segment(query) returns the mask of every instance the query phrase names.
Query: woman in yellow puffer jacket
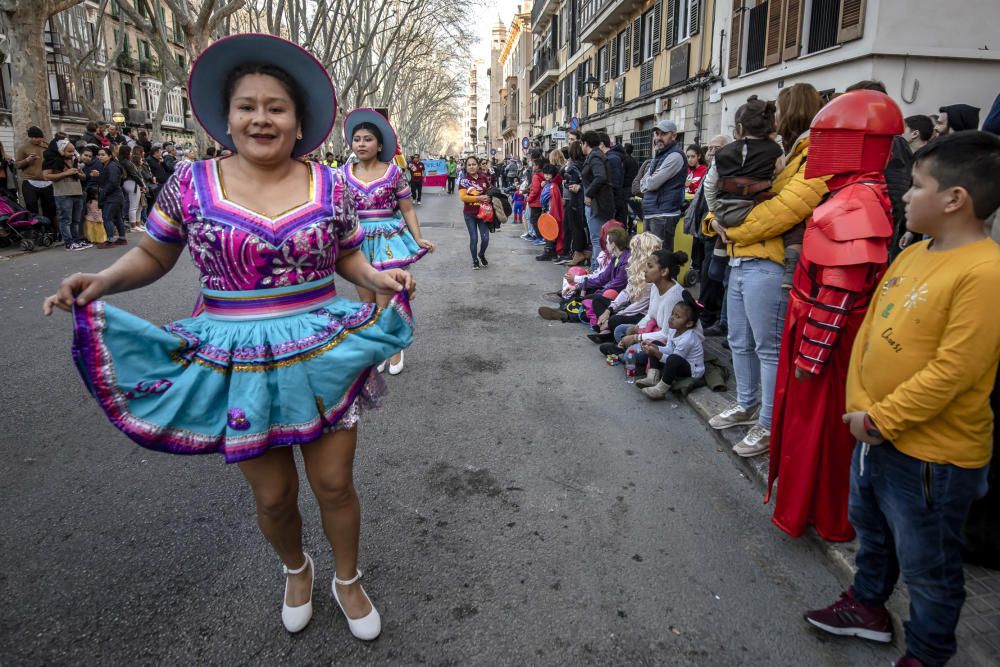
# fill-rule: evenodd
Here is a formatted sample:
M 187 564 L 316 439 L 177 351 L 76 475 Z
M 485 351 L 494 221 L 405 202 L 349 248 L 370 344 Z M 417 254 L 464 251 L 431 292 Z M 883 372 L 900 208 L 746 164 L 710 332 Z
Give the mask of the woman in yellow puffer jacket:
M 727 295 L 728 336 L 737 384 L 737 403 L 709 420 L 712 428 L 721 429 L 739 425 L 752 426 L 743 440 L 734 446 L 734 452 L 743 457 L 754 456 L 768 451 L 773 403 L 781 339 L 787 305 L 787 292 L 781 287 L 784 271 L 784 249 L 783 234 L 808 219 L 827 191 L 824 179 L 806 179 L 804 175 L 809 143 L 808 130 L 812 119 L 823 105 L 823 100 L 812 85 L 801 83 L 782 90 L 777 101 L 777 127 L 786 148 L 785 164 L 773 182 L 773 198 L 755 206 L 741 225 L 725 229 L 713 222 L 713 229 L 717 234 L 721 229 L 729 241 L 730 267 Z

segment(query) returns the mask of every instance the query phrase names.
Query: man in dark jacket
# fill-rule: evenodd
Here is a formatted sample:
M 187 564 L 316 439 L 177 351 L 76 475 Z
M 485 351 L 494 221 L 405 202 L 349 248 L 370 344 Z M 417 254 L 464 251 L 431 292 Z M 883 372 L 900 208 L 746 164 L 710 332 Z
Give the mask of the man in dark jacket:
M 612 145 L 610 137 L 605 133 L 601 133 L 602 145 L 602 150 L 607 158 L 610 178 L 613 190 L 615 205 L 614 219 L 625 224 L 627 217 L 626 205 L 628 191 L 626 185 L 632 183 L 626 179 L 625 159 L 626 154 L 620 145 Z
M 166 182 L 169 177 L 169 174 L 164 163 L 162 146 L 158 143 L 153 143 L 150 155 L 146 157 L 146 162 L 149 167 L 153 177 L 154 183 L 147 183 L 148 193 L 148 207 L 147 212 L 151 210 L 160 189 Z
M 163 162 L 168 174 L 173 174 L 178 160 L 176 146 L 171 142 L 167 142 L 163 148 Z
M 602 226 L 613 217 L 615 210 L 615 202 L 608 169 L 607 160 L 600 147 L 601 139 L 598 133 L 591 131 L 583 133 L 582 141 L 585 158 L 581 175 L 588 230 L 590 235 L 592 251 L 591 264 L 592 269 L 596 269 L 598 256 L 600 252 L 600 234 Z
M 656 124 L 653 131 L 654 155 L 651 159 L 647 172 L 642 178 L 641 188 L 643 195 L 643 211 L 646 228 L 663 241 L 663 249 L 673 253 L 675 230 L 681 215 L 681 205 L 683 201 L 687 172 L 685 155 L 676 140 L 677 134 L 677 126 L 672 120 L 663 120 Z
M 103 146 L 97 135 L 98 123 L 93 121 L 89 121 L 86 126 L 86 129 L 82 136 L 82 141 L 85 146 L 90 146 L 95 147 L 94 153 L 96 154 L 96 148 Z
M 889 249 L 890 262 L 913 240 L 914 235 L 906 230 L 905 204 L 902 196 L 909 190 L 912 183 L 913 154 L 928 143 L 933 135 L 934 125 L 929 116 L 920 115 L 907 117 L 904 121 L 904 134 L 894 137 L 890 159 L 884 171 L 888 194 L 891 202 L 894 231 L 892 243 Z

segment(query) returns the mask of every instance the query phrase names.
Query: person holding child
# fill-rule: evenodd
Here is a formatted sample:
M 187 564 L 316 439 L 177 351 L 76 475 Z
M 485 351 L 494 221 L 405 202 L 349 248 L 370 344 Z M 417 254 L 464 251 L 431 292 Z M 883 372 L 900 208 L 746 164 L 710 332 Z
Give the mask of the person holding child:
M 984 220 L 1000 206 L 1000 137 L 971 130 L 952 133 L 929 143 L 914 155 L 913 184 L 905 196 L 908 230 L 931 238 L 908 246 L 891 265 L 882 279 L 855 340 L 848 371 L 845 421 L 857 442 L 851 463 L 849 517 L 859 539 L 853 586 L 829 607 L 805 613 L 806 622 L 832 634 L 892 642 L 892 623 L 885 605 L 902 573 L 910 598 L 909 620 L 905 623 L 906 653 L 894 664 L 898 667 L 944 665 L 957 651 L 955 631 L 966 596 L 961 552 L 963 525 L 972 502 L 986 493 L 995 418 L 989 404 L 1000 356 L 1000 320 L 991 309 L 1000 280 L 1000 248 L 984 232 Z
M 488 177 L 481 173 L 479 160 L 474 155 L 466 157 L 464 165 L 464 171 L 458 182 L 460 200 L 463 202 L 463 213 L 470 239 L 470 250 L 473 262 L 473 270 L 488 268 L 489 264 L 485 254 L 489 244 L 490 234 L 489 228 L 490 222 L 484 215 L 483 204 L 488 204 L 490 198 L 486 193 L 490 188 Z
M 768 493 L 780 476 L 772 522 L 796 538 L 811 524 L 823 539 L 847 542 L 855 537 L 847 516 L 851 453 L 855 442 L 841 419 L 847 371 L 852 345 L 872 295 L 888 262 L 888 249 L 893 233 L 891 205 L 883 170 L 891 154 L 893 137 L 903 131 L 903 117 L 896 103 L 885 94 L 868 89 L 846 93 L 827 104 L 812 121 L 810 155 L 805 174 L 809 178 L 826 177 L 830 195 L 813 212 L 805 235 L 801 259 L 796 270 L 784 327 L 775 395 Z
M 754 206 L 741 225 L 727 229 L 717 221 L 711 221 L 711 230 L 729 244 L 730 270 L 727 292 L 728 339 L 733 355 L 733 368 L 737 386 L 737 402 L 708 421 L 712 428 L 723 429 L 743 425 L 751 426 L 746 435 L 732 450 L 739 456 L 750 457 L 769 451 L 774 390 L 777 376 L 781 338 L 787 306 L 787 291 L 782 288 L 785 253 L 784 233 L 806 220 L 827 192 L 823 178 L 805 178 L 809 141 L 809 124 L 825 102 L 812 85 L 800 83 L 781 90 L 777 104 L 776 125 L 785 147 L 785 165 L 775 178 L 771 189 L 773 197 Z
M 703 343 L 704 333 L 699 326 L 700 306 L 688 291 L 684 289 L 681 301 L 674 305 L 668 323 L 667 340 L 661 345 L 654 342 L 643 342 L 642 349 L 648 358 L 649 368 L 645 379 L 635 382 L 646 397 L 652 400 L 662 400 L 667 396 L 674 381 L 683 378 L 700 378 L 704 376 L 705 366 Z

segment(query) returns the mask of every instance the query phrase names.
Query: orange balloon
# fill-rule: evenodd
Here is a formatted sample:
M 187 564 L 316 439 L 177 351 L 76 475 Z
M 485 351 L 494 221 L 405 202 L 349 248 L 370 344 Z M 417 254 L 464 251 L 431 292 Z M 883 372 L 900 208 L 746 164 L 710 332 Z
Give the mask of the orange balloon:
M 544 239 L 548 241 L 553 241 L 557 239 L 559 234 L 559 228 L 557 220 L 550 213 L 542 213 L 539 217 L 537 224 L 539 231 Z

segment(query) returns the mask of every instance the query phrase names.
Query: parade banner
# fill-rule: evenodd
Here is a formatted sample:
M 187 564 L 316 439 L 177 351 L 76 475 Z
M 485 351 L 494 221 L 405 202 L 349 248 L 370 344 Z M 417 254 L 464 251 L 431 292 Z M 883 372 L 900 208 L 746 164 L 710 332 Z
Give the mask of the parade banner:
M 447 169 L 445 160 L 435 159 L 432 160 L 426 159 L 422 161 L 425 166 L 424 185 L 431 187 L 446 187 L 447 183 Z

